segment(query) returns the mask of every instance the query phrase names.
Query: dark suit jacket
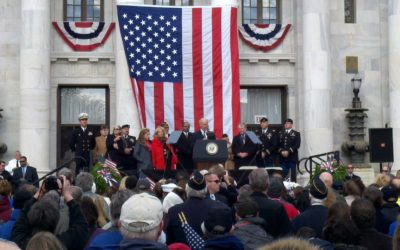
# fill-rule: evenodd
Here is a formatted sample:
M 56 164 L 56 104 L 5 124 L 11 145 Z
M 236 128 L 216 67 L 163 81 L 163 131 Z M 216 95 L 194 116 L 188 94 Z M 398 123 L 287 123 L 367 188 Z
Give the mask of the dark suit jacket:
M 258 134 L 257 132 L 257 135 L 263 144 L 262 143 L 262 148 L 263 152 L 265 152 L 269 155 L 270 155 L 276 152 L 278 145 L 278 138 L 279 140 L 278 134 L 272 129 L 270 128 L 269 127 L 265 133 L 262 133 L 262 129 L 261 128 Z
M 4 170 L 1 174 L 0 172 L 0 176 L 1 176 L 11 184 L 12 182 L 12 177 L 10 173 L 6 170 Z
M 167 219 L 165 230 L 167 239 L 167 245 L 173 243 L 180 242 L 188 244 L 179 219 L 178 215 L 179 211 L 184 213 L 189 225 L 202 237 L 203 233 L 201 229 L 201 225 L 209 211 L 215 201 L 208 199 L 202 199 L 194 197 L 191 197 L 183 203 L 174 206 L 169 209 Z
M 365 230 L 361 230 L 360 239 L 358 245 L 365 247 L 369 250 L 377 250 L 375 249 L 384 250 L 391 250 L 392 248 L 392 238 L 386 234 L 378 232 L 377 230 L 373 229 L 363 229 Z
M 199 130 L 194 133 L 194 137 L 195 141 L 199 140 L 203 140 L 204 138 L 202 133 L 201 130 Z M 210 140 L 215 140 L 216 138 L 214 133 L 210 131 L 208 131 L 207 134 L 207 139 Z
M 293 226 L 293 233 L 296 233 L 299 228 L 304 227 L 309 227 L 314 229 L 317 235 L 317 237 L 321 237 L 322 231 L 327 217 L 328 209 L 328 208 L 322 205 L 312 205 L 302 213 L 292 220 Z
M 190 132 L 188 133 L 188 137 L 187 139 L 183 131 L 182 133 L 176 144 L 173 146 L 175 147 L 179 162 L 178 167 L 182 164 L 185 169 L 193 169 L 193 161 L 192 157 L 194 144 L 195 141 L 194 134 Z
M 27 166 L 27 167 L 24 179 L 25 179 L 27 183 L 31 184 L 36 181 L 38 180 L 38 175 L 35 167 Z M 21 180 L 23 177 L 22 167 L 18 167 L 20 168 L 15 169 L 13 173 L 13 184 L 17 189 L 21 183 Z M 36 183 L 35 186 L 38 187 L 39 187 L 39 183 Z
M 277 201 L 272 200 L 267 197 L 264 193 L 258 192 L 253 192 L 250 197 L 259 205 L 259 217 L 263 218 L 266 222 L 266 231 L 275 238 L 285 236 L 291 232 L 291 223 L 288 217 L 283 205 Z
M 243 144 L 243 140 L 240 134 L 233 138 L 232 145 L 232 152 L 234 155 L 235 167 L 238 168 L 241 166 L 248 165 L 251 163 L 255 166 L 256 162 L 251 162 L 254 157 L 254 156 L 257 151 L 257 146 L 254 144 L 252 142 L 248 136 L 249 135 L 245 134 L 245 144 Z M 245 152 L 248 153 L 248 157 L 242 158 L 238 157 L 237 154 L 241 152 Z
M 83 131 L 81 127 L 79 127 L 73 131 L 70 142 L 70 149 L 78 155 L 80 155 L 90 153 L 91 150 L 94 149 L 95 145 L 95 138 L 94 134 L 92 130 L 88 128 L 87 127 L 85 131 Z

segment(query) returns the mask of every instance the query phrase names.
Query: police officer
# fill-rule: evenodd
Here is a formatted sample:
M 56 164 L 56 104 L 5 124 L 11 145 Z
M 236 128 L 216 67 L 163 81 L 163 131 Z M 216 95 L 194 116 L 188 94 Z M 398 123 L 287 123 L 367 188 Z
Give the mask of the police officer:
M 280 134 L 279 143 L 279 147 L 278 151 L 280 156 L 280 164 L 282 168 L 282 173 L 285 179 L 289 172 L 289 169 L 291 172 L 291 180 L 296 182 L 296 167 L 298 159 L 298 150 L 300 146 L 301 140 L 300 133 L 292 129 L 293 125 L 293 120 L 289 118 L 285 120 L 284 129 Z
M 81 113 L 79 116 L 80 127 L 74 130 L 71 137 L 70 143 L 70 147 L 71 151 L 75 152 L 75 156 L 79 156 L 84 158 L 85 160 L 77 158 L 76 162 L 76 168 L 75 172 L 77 176 L 85 167 L 89 167 L 91 163 L 91 151 L 95 145 L 95 137 L 93 132 L 88 126 L 88 113 Z
M 259 138 L 262 143 L 261 148 L 261 154 L 258 155 L 257 162 L 259 167 L 269 167 L 273 166 L 277 147 L 278 145 L 278 139 L 279 139 L 277 134 L 274 129 L 269 128 L 268 119 L 264 116 L 260 121 L 260 125 L 261 129 L 258 133 Z
M 117 142 L 118 146 L 118 154 L 120 155 L 121 163 L 122 166 L 124 171 L 129 175 L 134 173 L 133 169 L 134 170 L 136 170 L 137 164 L 136 160 L 133 155 L 134 150 L 136 142 L 136 138 L 134 136 L 130 136 L 129 133 L 130 125 L 126 124 L 121 127 L 122 132 L 121 135 L 121 139 Z

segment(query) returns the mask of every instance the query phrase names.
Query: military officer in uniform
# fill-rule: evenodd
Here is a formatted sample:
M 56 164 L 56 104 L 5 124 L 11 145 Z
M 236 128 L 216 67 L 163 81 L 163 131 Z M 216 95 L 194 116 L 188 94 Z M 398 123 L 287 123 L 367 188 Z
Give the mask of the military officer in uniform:
M 260 121 L 260 125 L 261 129 L 258 135 L 262 143 L 261 148 L 261 152 L 258 157 L 257 159 L 257 163 L 259 167 L 272 167 L 274 163 L 275 154 L 278 144 L 278 136 L 274 130 L 268 127 L 269 126 L 267 117 L 263 117 Z
M 70 144 L 70 148 L 72 152 L 75 152 L 75 156 L 79 156 L 85 159 L 85 160 L 77 158 L 76 165 L 75 174 L 78 175 L 80 171 L 82 171 L 85 167 L 89 167 L 91 163 L 91 151 L 95 145 L 95 137 L 93 132 L 88 126 L 88 113 L 81 113 L 79 116 L 80 127 L 74 130 L 71 137 Z
M 298 150 L 300 146 L 301 140 L 300 133 L 292 129 L 293 125 L 293 120 L 289 118 L 285 120 L 284 129 L 280 134 L 279 143 L 279 147 L 278 151 L 280 156 L 280 164 L 282 168 L 283 174 L 284 179 L 288 174 L 290 169 L 291 173 L 291 181 L 296 181 L 296 167 L 298 159 Z
M 121 135 L 121 139 L 117 142 L 118 146 L 118 154 L 120 155 L 121 163 L 123 169 L 128 175 L 133 174 L 134 174 L 134 170 L 136 170 L 137 164 L 137 162 L 133 155 L 136 142 L 136 138 L 134 136 L 130 136 L 129 133 L 130 125 L 126 124 L 121 127 L 122 131 Z

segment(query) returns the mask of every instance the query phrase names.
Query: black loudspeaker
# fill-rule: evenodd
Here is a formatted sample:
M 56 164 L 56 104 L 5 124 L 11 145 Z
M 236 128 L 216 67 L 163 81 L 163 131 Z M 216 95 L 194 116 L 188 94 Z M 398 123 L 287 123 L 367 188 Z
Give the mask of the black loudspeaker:
M 394 158 L 393 153 L 393 132 L 392 128 L 376 128 L 372 129 L 369 129 L 369 142 L 370 158 L 370 162 L 380 163 L 381 162 L 393 162 Z

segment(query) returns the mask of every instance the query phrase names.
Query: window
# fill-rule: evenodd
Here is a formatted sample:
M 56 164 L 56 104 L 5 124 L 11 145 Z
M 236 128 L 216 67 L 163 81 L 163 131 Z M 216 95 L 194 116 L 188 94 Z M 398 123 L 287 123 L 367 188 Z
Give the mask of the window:
M 280 22 L 280 0 L 242 0 L 242 19 L 244 24 L 254 23 L 263 24 L 272 24 Z
M 67 21 L 104 21 L 104 0 L 64 0 L 64 20 Z
M 283 87 L 266 88 L 254 87 L 241 87 L 240 95 L 241 117 L 242 122 L 245 122 L 250 128 L 254 127 L 258 127 L 259 122 L 257 121 L 261 117 L 267 117 L 271 126 L 271 127 L 280 128 L 281 125 L 286 117 L 286 89 Z
M 153 0 L 153 5 L 161 5 L 178 6 L 193 6 L 193 0 Z
M 109 87 L 77 87 L 63 86 L 58 88 L 58 106 L 57 125 L 58 131 L 57 142 L 58 148 L 57 153 L 58 165 L 66 160 L 71 159 L 72 155 L 69 146 L 69 142 L 72 131 L 79 126 L 78 115 L 84 112 L 89 114 L 89 127 L 95 132 L 95 136 L 99 135 L 100 125 L 109 124 Z
M 344 0 L 344 11 L 345 23 L 356 23 L 356 0 Z

